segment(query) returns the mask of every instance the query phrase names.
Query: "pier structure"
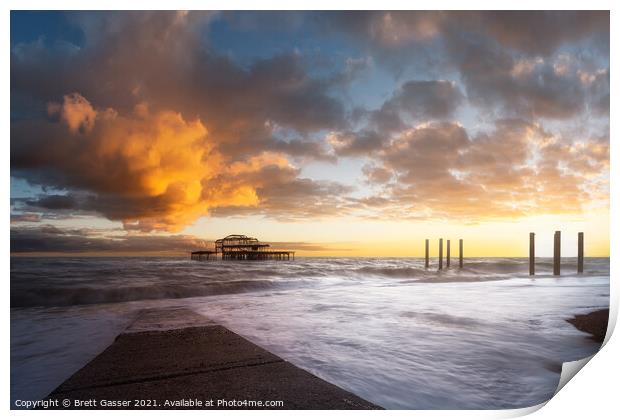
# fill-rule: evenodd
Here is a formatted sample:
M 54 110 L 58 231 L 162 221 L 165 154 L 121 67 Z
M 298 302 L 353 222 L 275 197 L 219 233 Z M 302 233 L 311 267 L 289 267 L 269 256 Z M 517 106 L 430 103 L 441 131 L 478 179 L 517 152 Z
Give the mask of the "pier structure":
M 561 231 L 556 231 L 554 235 L 554 245 L 553 268 L 553 275 L 560 275 L 560 270 L 561 262 L 560 264 L 561 254 Z
M 529 275 L 535 275 L 535 233 L 531 231 L 529 238 Z
M 194 260 L 200 261 L 209 260 L 213 260 L 217 259 L 217 253 L 214 251 L 206 250 L 204 251 L 195 251 L 191 252 L 191 259 Z
M 438 270 L 444 270 L 443 257 L 443 238 L 439 238 L 438 255 Z M 449 269 L 451 265 L 451 243 L 450 239 L 446 239 L 446 264 L 444 268 Z M 429 239 L 425 239 L 425 268 L 428 269 L 430 265 L 429 260 Z M 459 239 L 459 268 L 462 269 L 463 267 L 463 239 Z
M 561 272 L 561 231 L 555 231 L 553 245 L 553 276 L 559 276 Z M 577 269 L 577 273 L 583 273 L 584 265 L 584 232 L 578 232 Z M 535 233 L 530 231 L 529 238 L 529 273 L 531 276 L 535 275 Z
M 243 235 L 233 234 L 221 239 L 216 240 L 214 250 L 205 250 L 195 251 L 191 253 L 191 259 L 201 261 L 218 259 L 218 255 L 223 260 L 289 260 L 294 259 L 295 252 L 288 250 L 278 250 L 272 249 L 270 244 L 260 241 L 256 238 L 250 237 Z
M 438 262 L 439 266 L 438 269 L 441 270 L 442 270 L 443 266 L 443 240 L 441 237 L 439 240 L 439 251 Z
M 584 233 L 582 232 L 578 232 L 578 251 L 577 268 L 577 272 L 579 273 L 583 273 L 584 253 Z

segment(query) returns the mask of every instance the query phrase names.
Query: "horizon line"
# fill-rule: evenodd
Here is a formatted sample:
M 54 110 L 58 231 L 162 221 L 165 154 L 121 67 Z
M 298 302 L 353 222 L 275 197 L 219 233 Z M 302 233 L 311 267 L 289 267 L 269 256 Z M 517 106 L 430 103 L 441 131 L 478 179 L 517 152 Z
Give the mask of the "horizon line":
M 117 257 L 158 257 L 162 258 L 167 257 L 188 257 L 192 251 L 180 252 L 172 252 L 168 251 L 156 252 L 127 252 L 123 253 L 117 252 L 47 252 L 26 251 L 28 252 L 11 252 L 10 257 L 24 258 L 27 257 L 83 257 L 94 258 Z M 424 259 L 425 255 L 387 255 L 379 256 L 357 255 L 296 255 L 296 258 L 374 258 L 378 259 L 383 258 L 415 258 Z M 524 255 L 510 256 L 472 255 L 464 256 L 464 260 L 471 258 L 530 258 L 525 253 Z M 609 254 L 605 255 L 589 255 L 583 257 L 585 258 L 610 258 Z M 553 255 L 547 256 L 536 256 L 536 259 L 553 259 Z M 577 254 L 576 255 L 562 256 L 561 259 L 566 259 L 577 258 Z M 437 260 L 439 256 L 430 256 L 430 260 Z M 452 256 L 451 260 L 458 261 L 458 256 Z M 444 255 L 443 260 L 447 259 Z

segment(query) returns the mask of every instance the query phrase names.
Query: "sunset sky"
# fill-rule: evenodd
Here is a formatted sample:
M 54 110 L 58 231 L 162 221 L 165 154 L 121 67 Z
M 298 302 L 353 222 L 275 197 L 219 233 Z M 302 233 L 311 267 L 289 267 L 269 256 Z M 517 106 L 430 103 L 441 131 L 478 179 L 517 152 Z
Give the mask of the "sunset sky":
M 563 255 L 575 256 L 577 231 L 586 232 L 586 256 L 609 256 L 609 12 L 11 12 L 11 253 L 150 254 L 182 254 L 231 233 L 245 234 L 297 250 L 300 255 L 422 256 L 425 238 L 465 239 L 466 256 L 526 256 L 529 231 L 537 233 L 538 255 L 550 256 L 554 230 L 563 231 Z

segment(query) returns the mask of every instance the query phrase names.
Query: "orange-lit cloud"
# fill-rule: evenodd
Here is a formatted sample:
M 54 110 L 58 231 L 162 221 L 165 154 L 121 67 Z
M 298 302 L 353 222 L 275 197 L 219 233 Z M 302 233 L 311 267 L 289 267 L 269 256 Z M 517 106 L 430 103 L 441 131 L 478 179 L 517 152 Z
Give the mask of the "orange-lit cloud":
M 50 108 L 59 112 L 66 128 L 49 148 L 63 148 L 63 154 L 47 154 L 44 149 L 39 157 L 63 176 L 65 185 L 96 194 L 95 198 L 86 197 L 82 203 L 76 202 L 77 207 L 91 208 L 114 220 L 121 220 L 126 228 L 146 231 L 157 230 L 178 230 L 205 214 L 214 206 L 255 206 L 259 203 L 256 191 L 257 184 L 252 182 L 252 175 L 267 167 L 287 167 L 286 159 L 274 153 L 261 155 L 244 162 L 227 163 L 218 151 L 214 150 L 214 143 L 203 123 L 198 119 L 186 121 L 181 114 L 171 111 L 148 112 L 146 104 L 139 104 L 134 113 L 125 116 L 110 109 L 103 111 L 97 110 L 80 93 L 65 95 L 63 104 L 53 104 Z M 238 180 L 243 175 L 243 181 Z
M 383 187 L 381 195 L 360 200 L 360 205 L 381 208 L 384 216 L 404 218 L 434 219 L 441 218 L 473 222 L 491 219 L 517 218 L 541 214 L 579 214 L 585 205 L 598 201 L 600 206 L 607 204 L 608 182 L 607 178 L 609 161 L 608 141 L 597 139 L 571 141 L 553 136 L 536 125 L 520 120 L 500 120 L 493 131 L 470 138 L 464 127 L 453 123 L 438 123 L 426 124 L 404 131 L 395 137 L 384 147 L 377 150 L 375 164 L 366 166 L 364 170 L 369 183 Z

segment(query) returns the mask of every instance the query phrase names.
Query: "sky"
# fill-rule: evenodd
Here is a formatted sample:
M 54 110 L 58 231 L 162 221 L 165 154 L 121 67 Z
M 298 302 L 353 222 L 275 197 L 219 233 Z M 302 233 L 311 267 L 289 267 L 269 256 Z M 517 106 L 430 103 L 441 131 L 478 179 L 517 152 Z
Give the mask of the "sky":
M 526 256 L 530 231 L 536 233 L 538 256 L 551 256 L 553 232 L 561 229 L 563 255 L 575 256 L 577 232 L 585 232 L 586 256 L 609 256 L 609 12 L 524 12 L 433 12 L 11 12 L 11 253 L 28 255 L 173 255 L 208 247 L 213 240 L 231 234 L 247 234 L 306 256 L 422 256 L 425 239 L 464 239 L 466 256 Z

